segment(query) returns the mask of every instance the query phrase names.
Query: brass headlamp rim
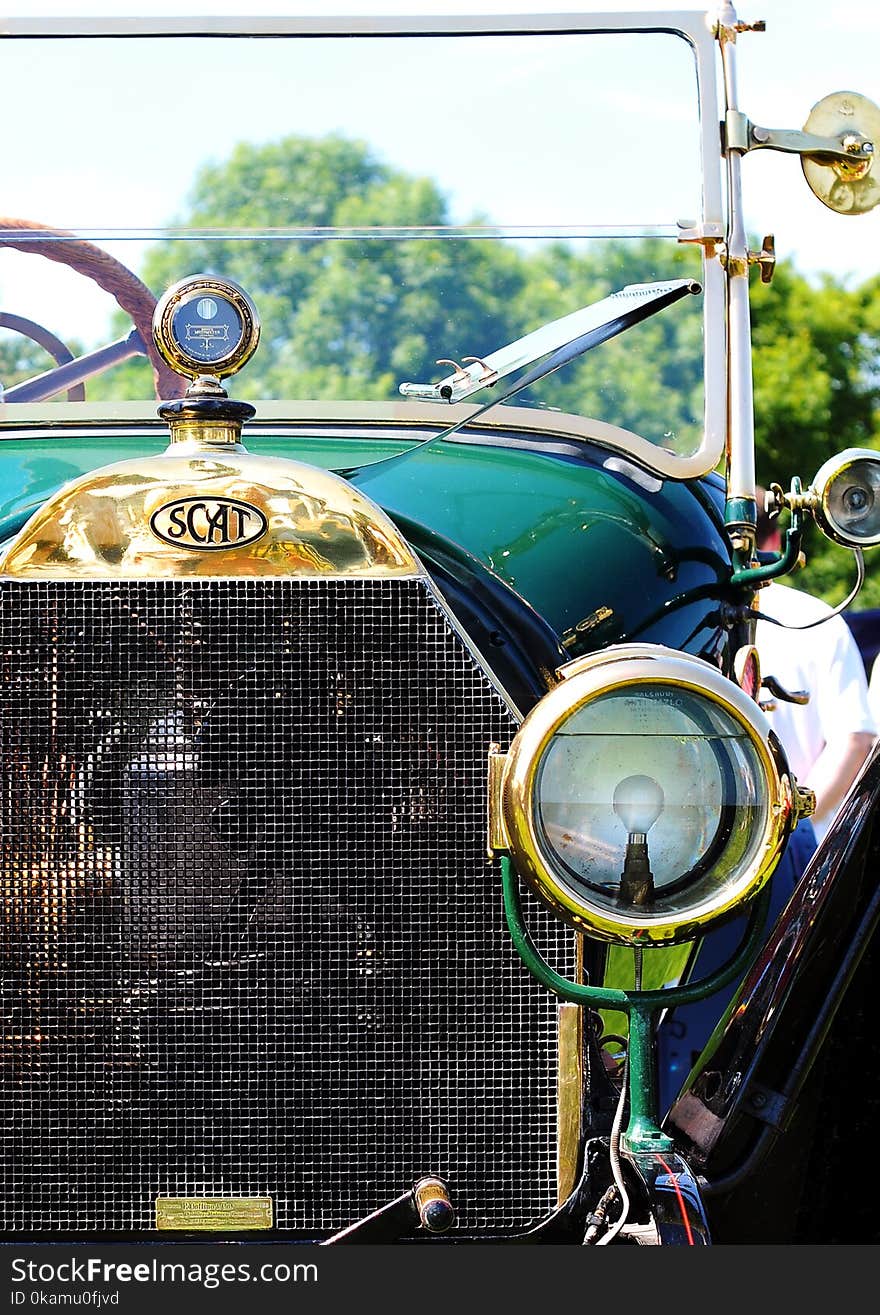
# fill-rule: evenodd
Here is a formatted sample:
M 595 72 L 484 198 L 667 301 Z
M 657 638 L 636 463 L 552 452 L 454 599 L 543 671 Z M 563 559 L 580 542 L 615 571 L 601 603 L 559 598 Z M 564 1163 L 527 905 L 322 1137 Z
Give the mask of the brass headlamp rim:
M 740 907 L 758 892 L 772 873 L 786 837 L 798 816 L 799 797 L 780 746 L 758 708 L 741 689 L 702 659 L 654 645 L 632 645 L 587 657 L 571 675 L 542 699 L 525 718 L 504 761 L 498 798 L 508 847 L 518 872 L 558 916 L 594 938 L 626 944 L 666 944 L 694 939 L 704 927 Z M 746 731 L 761 763 L 768 800 L 763 835 L 752 860 L 735 881 L 726 883 L 722 890 L 700 900 L 691 908 L 676 914 L 610 910 L 590 898 L 588 891 L 575 894 L 543 843 L 536 815 L 534 783 L 548 746 L 559 727 L 584 706 L 610 691 L 647 684 L 672 687 L 701 695 L 727 711 Z
M 255 305 L 243 288 L 232 280 L 208 275 L 195 275 L 182 279 L 168 288 L 158 302 L 154 311 L 152 325 L 154 342 L 162 358 L 176 373 L 192 379 L 204 376 L 220 379 L 227 377 L 241 369 L 253 355 L 259 343 L 261 324 Z M 190 356 L 181 349 L 172 332 L 173 317 L 180 307 L 197 298 L 212 294 L 219 295 L 232 303 L 242 320 L 242 336 L 226 354 L 210 362 L 201 362 Z

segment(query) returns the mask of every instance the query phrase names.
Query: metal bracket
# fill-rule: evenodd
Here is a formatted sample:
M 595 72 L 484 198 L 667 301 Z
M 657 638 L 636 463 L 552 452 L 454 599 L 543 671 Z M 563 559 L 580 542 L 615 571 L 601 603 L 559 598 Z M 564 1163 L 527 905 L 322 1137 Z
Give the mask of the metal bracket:
M 774 235 L 769 234 L 764 237 L 760 251 L 747 250 L 745 258 L 731 258 L 725 246 L 719 253 L 722 266 L 731 277 L 745 276 L 750 267 L 756 265 L 760 267 L 761 281 L 767 285 L 771 282 L 777 262 Z
M 742 567 L 733 572 L 730 583 L 737 587 L 754 586 L 797 570 L 802 558 L 801 547 L 802 536 L 801 513 L 801 484 L 798 476 L 792 479 L 792 492 L 786 496 L 778 484 L 772 484 L 765 508 L 772 515 L 778 514 L 782 506 L 788 506 L 791 513 L 790 523 L 785 532 L 782 554 L 763 562 Z M 737 525 L 737 515 L 731 515 L 729 519 L 733 525 Z M 735 503 L 732 508 L 733 513 L 738 510 Z
M 767 149 L 803 156 L 829 159 L 850 164 L 869 163 L 873 158 L 875 151 L 874 143 L 855 131 L 832 137 L 822 136 L 799 130 L 788 130 L 768 128 L 753 123 L 740 110 L 729 110 L 721 124 L 722 150 L 725 155 L 733 152 L 744 154 L 752 150 Z
M 794 790 L 794 801 L 796 817 L 798 821 L 804 818 L 812 817 L 816 811 L 817 801 L 815 791 L 808 787 L 799 785 L 797 781 L 793 782 Z
M 792 1112 L 792 1102 L 779 1093 L 756 1082 L 752 1082 L 745 1093 L 744 1102 L 745 1110 L 756 1119 L 783 1132 Z
M 805 690 L 789 690 L 780 683 L 774 675 L 770 674 L 762 677 L 762 686 L 768 689 L 777 700 L 797 705 L 807 705 L 810 701 L 810 693 Z
M 394 1242 L 403 1237 L 410 1237 L 418 1230 L 436 1234 L 446 1232 L 455 1223 L 455 1215 L 444 1180 L 432 1175 L 426 1175 L 415 1182 L 412 1188 L 360 1220 L 346 1227 L 317 1244 L 323 1246 L 350 1244 Z
M 726 257 L 726 246 L 723 229 L 720 224 L 714 223 L 695 224 L 689 221 L 676 221 L 679 232 L 677 239 L 679 244 L 693 244 L 702 246 L 705 254 L 706 258 L 720 257 L 723 262 Z
M 750 265 L 758 265 L 760 270 L 760 278 L 762 283 L 769 284 L 773 276 L 777 261 L 775 247 L 775 239 L 773 234 L 769 234 L 764 237 L 761 250 L 757 252 L 749 250 L 748 255 L 748 261 Z
M 504 820 L 502 806 L 502 782 L 508 755 L 502 751 L 500 744 L 491 742 L 488 749 L 487 794 L 488 801 L 487 824 L 487 858 L 492 862 L 497 852 L 509 850 L 509 838 Z

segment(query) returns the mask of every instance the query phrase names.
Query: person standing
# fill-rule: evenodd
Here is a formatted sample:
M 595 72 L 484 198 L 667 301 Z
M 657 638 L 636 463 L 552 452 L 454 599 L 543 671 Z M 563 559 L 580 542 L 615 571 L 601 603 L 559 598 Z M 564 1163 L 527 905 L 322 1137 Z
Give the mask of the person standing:
M 877 653 L 871 664 L 868 685 L 868 692 L 869 706 L 880 729 L 880 653 Z
M 764 710 L 786 753 L 791 770 L 799 784 L 816 792 L 816 810 L 811 820 L 817 843 L 821 842 L 872 749 L 879 729 L 868 698 L 868 684 L 861 655 L 848 624 L 822 601 L 798 589 L 773 582 L 760 590 L 755 608 L 773 620 L 758 620 L 755 640 L 763 676 L 773 676 L 785 690 L 808 692 L 810 700 L 804 704 L 773 698 L 774 707 Z M 779 551 L 781 537 L 775 521 L 759 510 L 757 541 L 758 548 Z M 760 508 L 763 490 L 758 490 Z

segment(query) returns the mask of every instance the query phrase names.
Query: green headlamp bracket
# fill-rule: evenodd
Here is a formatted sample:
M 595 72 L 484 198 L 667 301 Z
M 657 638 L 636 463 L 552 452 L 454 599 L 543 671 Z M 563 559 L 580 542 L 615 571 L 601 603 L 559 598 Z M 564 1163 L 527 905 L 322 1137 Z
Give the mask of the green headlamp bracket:
M 507 925 L 516 948 L 525 965 L 537 980 L 565 1001 L 595 1008 L 611 1008 L 623 1011 L 629 1018 L 629 1037 L 627 1071 L 629 1106 L 629 1121 L 623 1140 L 624 1149 L 634 1154 L 669 1149 L 673 1141 L 659 1128 L 656 1076 L 653 1065 L 654 1017 L 660 1010 L 703 1000 L 742 975 L 754 959 L 762 942 L 770 896 L 769 883 L 753 902 L 749 919 L 739 946 L 733 955 L 707 978 L 673 987 L 654 990 L 627 990 L 574 982 L 558 973 L 541 956 L 526 926 L 523 914 L 518 875 L 510 857 L 501 856 L 503 900 Z
M 731 579 L 731 584 L 736 587 L 751 587 L 791 573 L 797 566 L 801 551 L 803 535 L 802 519 L 799 500 L 802 494 L 802 486 L 799 478 L 795 477 L 791 483 L 790 522 L 785 532 L 782 552 L 757 565 L 750 565 L 734 570 Z

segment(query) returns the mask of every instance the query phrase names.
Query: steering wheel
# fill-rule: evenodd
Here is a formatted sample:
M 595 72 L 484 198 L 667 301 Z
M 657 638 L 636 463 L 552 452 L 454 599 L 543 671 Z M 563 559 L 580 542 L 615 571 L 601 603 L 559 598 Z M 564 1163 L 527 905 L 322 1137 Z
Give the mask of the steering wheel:
M 29 319 L 6 312 L 0 312 L 0 329 L 8 329 L 30 339 L 44 349 L 58 365 L 67 364 L 75 357 L 65 343 L 45 327 Z M 69 388 L 67 392 L 68 401 L 83 401 L 85 397 L 84 385 L 80 383 Z
M 156 397 L 161 401 L 181 396 L 187 383 L 169 368 L 158 354 L 152 339 L 152 316 L 157 300 L 143 282 L 125 266 L 100 248 L 69 233 L 30 221 L 0 216 L 0 245 L 12 247 L 24 253 L 35 254 L 68 266 L 92 280 L 112 296 L 133 322 L 152 365 Z

